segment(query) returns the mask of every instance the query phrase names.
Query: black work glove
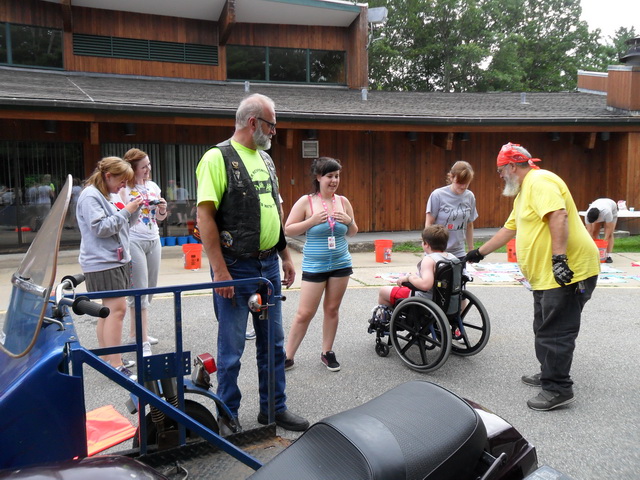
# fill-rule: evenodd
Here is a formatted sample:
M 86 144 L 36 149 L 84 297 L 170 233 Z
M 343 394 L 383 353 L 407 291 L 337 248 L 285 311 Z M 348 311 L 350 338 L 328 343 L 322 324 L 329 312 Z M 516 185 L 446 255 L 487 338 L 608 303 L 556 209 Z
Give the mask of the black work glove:
M 479 249 L 475 249 L 468 252 L 465 258 L 465 261 L 473 263 L 477 263 L 484 259 L 486 257 L 480 253 Z
M 562 286 L 570 282 L 574 275 L 574 272 L 568 267 L 566 254 L 561 254 L 559 255 L 552 255 L 552 269 L 554 277 L 557 283 Z

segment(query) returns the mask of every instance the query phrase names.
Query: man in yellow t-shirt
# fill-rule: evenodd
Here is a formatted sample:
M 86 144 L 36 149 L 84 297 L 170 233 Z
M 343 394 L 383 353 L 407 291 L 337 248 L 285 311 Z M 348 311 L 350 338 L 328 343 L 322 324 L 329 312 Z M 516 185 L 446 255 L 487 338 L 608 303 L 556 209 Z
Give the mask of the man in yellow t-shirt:
M 202 242 L 210 263 L 212 280 L 218 282 L 261 277 L 267 278 L 271 282 L 276 298 L 280 296 L 282 284 L 289 288 L 295 278 L 295 268 L 282 232 L 278 188 L 273 161 L 264 151 L 270 149 L 272 136 L 276 134 L 276 116 L 274 102 L 266 96 L 254 94 L 243 99 L 236 113 L 236 129 L 231 139 L 216 146 L 204 154 L 197 167 L 197 205 L 198 225 Z M 214 288 L 214 309 L 218 321 L 217 360 L 218 393 L 234 418 L 219 417 L 220 433 L 225 436 L 241 430 L 238 413 L 242 396 L 237 382 L 246 338 L 247 318 L 250 313 L 256 334 L 256 355 L 258 370 L 260 411 L 257 420 L 265 425 L 269 420 L 269 346 L 268 323 L 273 328 L 275 424 L 283 428 L 295 431 L 305 431 L 310 424 L 307 420 L 289 411 L 286 405 L 284 362 L 284 334 L 280 300 L 268 308 L 269 321 L 259 321 L 257 313 L 249 311 L 248 300 L 259 287 L 254 282 Z M 279 256 L 282 263 L 283 277 L 280 276 Z
M 526 403 L 532 410 L 547 411 L 575 401 L 570 371 L 583 308 L 595 288 L 600 268 L 598 249 L 583 224 L 569 189 L 560 177 L 535 165 L 540 159 L 534 158 L 520 145 L 508 143 L 502 147 L 497 159 L 498 172 L 505 183 L 503 195 L 515 198 L 512 211 L 503 228 L 482 246 L 468 253 L 466 261 L 477 262 L 515 237 L 518 263 L 533 292 L 534 302 L 534 329 L 536 354 L 541 372 L 521 377 L 525 384 L 541 388 L 541 392 Z

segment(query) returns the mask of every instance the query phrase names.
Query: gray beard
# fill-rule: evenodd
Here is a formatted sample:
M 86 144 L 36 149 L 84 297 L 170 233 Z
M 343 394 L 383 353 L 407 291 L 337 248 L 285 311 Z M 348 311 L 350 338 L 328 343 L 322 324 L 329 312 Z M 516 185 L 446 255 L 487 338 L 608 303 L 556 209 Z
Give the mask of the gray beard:
M 505 185 L 503 190 L 502 195 L 508 197 L 515 197 L 520 191 L 520 185 L 517 179 L 511 178 L 505 180 Z
M 253 139 L 256 146 L 258 150 L 269 150 L 271 147 L 271 140 L 268 135 L 263 133 L 261 129 L 257 129 L 253 135 Z

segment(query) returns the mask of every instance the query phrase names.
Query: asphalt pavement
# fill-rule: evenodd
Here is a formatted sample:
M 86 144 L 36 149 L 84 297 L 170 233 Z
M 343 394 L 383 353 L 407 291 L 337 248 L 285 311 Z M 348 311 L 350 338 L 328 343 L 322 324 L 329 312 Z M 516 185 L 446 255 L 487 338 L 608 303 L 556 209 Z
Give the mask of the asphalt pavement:
M 520 376 L 537 371 L 533 346 L 531 293 L 517 282 L 502 284 L 475 282 L 468 287 L 483 303 L 491 316 L 492 333 L 487 347 L 475 357 L 460 357 L 451 355 L 445 365 L 432 374 L 421 374 L 408 369 L 393 350 L 386 359 L 375 354 L 375 334 L 367 334 L 367 319 L 376 302 L 378 286 L 389 284 L 387 274 L 414 271 L 418 254 L 393 252 L 390 264 L 377 263 L 373 252 L 354 252 L 354 274 L 342 305 L 340 326 L 334 348 L 342 367 L 340 372 L 329 372 L 320 361 L 322 313 L 316 315 L 296 356 L 296 367 L 287 373 L 288 408 L 313 422 L 360 404 L 403 382 L 416 379 L 432 381 L 481 404 L 508 420 L 537 448 L 540 463 L 550 465 L 576 479 L 638 479 L 640 470 L 640 414 L 637 407 L 640 391 L 640 375 L 635 364 L 640 305 L 640 282 L 614 286 L 599 286 L 585 308 L 572 369 L 577 402 L 550 412 L 536 412 L 527 408 L 525 400 L 536 395 L 537 390 L 520 383 Z M 185 346 L 193 355 L 205 352 L 215 353 L 216 323 L 213 317 L 210 291 L 186 296 L 183 302 Z M 257 426 L 257 378 L 254 342 L 248 341 L 239 382 L 244 395 L 239 418 L 245 429 Z M 206 257 L 200 270 L 192 271 L 184 269 L 181 247 L 166 247 L 163 251 L 160 285 L 172 285 L 210 281 Z M 135 422 L 125 409 L 126 394 L 113 384 L 85 368 L 87 410 L 111 404 Z M 161 340 L 154 348 L 154 354 L 173 350 L 174 327 L 172 303 L 169 297 L 155 297 L 150 309 L 150 333 Z M 80 316 L 75 322 L 79 337 L 85 346 L 96 348 L 95 319 Z M 283 321 L 287 332 L 299 301 L 299 277 L 283 302 Z M 62 252 L 56 277 L 79 272 L 74 252 Z M 640 254 L 614 254 L 614 266 L 634 274 Z M 0 273 L 4 288 L 21 257 L 1 256 Z M 493 254 L 484 261 L 506 262 L 506 254 Z M 294 260 L 300 273 L 301 253 L 293 252 Z M 296 438 L 297 434 L 277 429 L 284 438 Z M 0 289 L 0 296 L 8 292 Z

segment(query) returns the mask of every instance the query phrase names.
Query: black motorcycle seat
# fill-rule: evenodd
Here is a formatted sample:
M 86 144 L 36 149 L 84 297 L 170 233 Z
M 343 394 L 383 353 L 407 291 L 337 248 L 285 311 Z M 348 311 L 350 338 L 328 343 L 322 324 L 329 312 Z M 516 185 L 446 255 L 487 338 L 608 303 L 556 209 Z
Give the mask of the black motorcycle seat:
M 474 409 L 457 395 L 435 384 L 424 381 L 412 381 L 394 388 L 362 405 L 324 419 L 310 427 L 297 441 L 249 477 L 253 479 L 271 479 L 294 478 L 298 480 L 418 479 L 423 480 L 452 479 L 460 480 L 470 477 L 483 452 L 487 439 L 485 427 Z

